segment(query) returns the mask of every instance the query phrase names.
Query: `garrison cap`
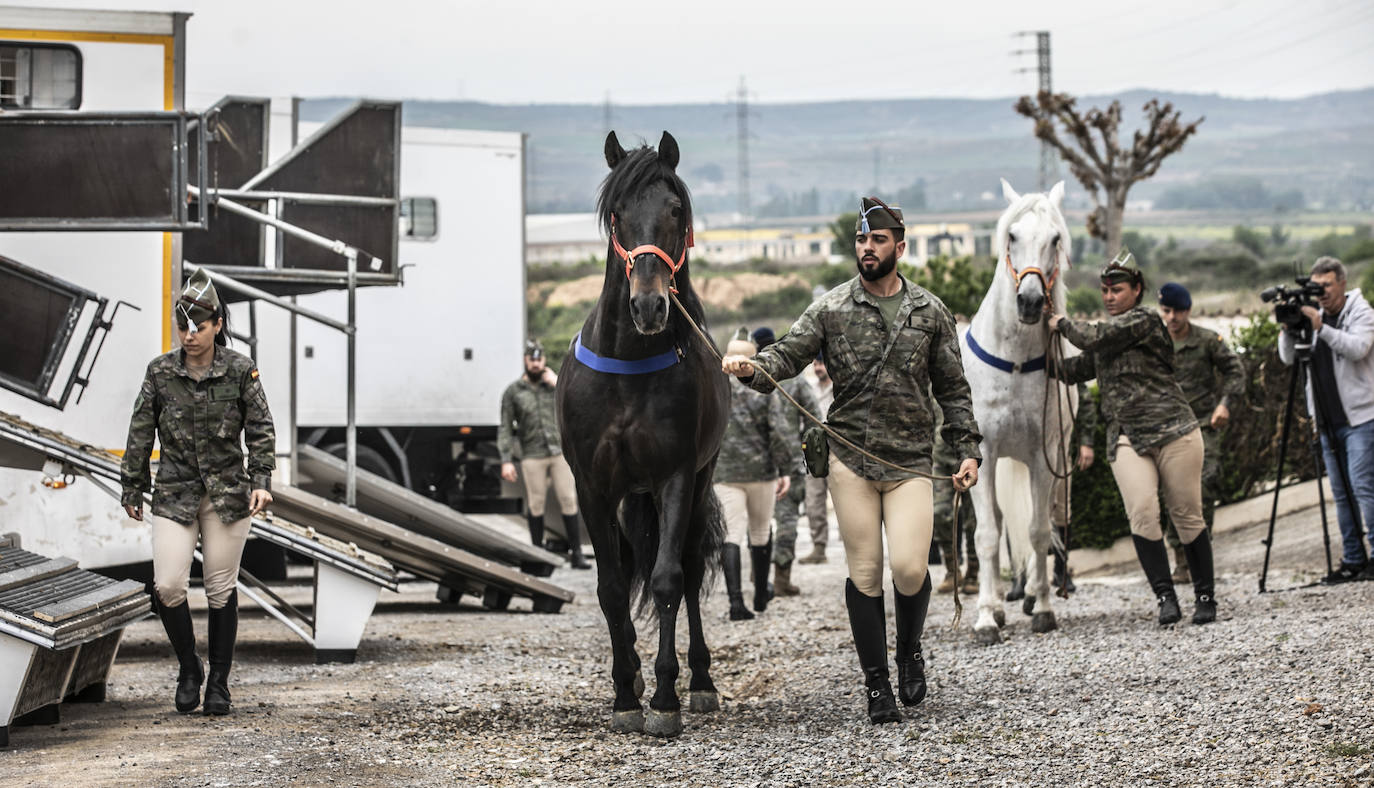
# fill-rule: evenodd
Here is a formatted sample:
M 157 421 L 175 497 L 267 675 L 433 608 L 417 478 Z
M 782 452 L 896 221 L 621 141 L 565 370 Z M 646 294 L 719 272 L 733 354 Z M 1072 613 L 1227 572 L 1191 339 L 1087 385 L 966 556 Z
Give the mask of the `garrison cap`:
M 1191 297 L 1189 291 L 1181 284 L 1170 282 L 1165 284 L 1159 289 L 1157 298 L 1159 305 L 1179 310 L 1191 310 Z
M 753 331 L 750 338 L 759 350 L 764 349 L 776 341 L 776 336 L 774 332 L 770 327 L 762 326 Z
M 727 355 L 741 355 L 752 356 L 756 354 L 759 348 L 750 338 L 749 330 L 745 326 L 741 326 L 734 334 L 727 345 L 726 352 Z
M 221 308 L 221 303 L 216 290 L 207 272 L 203 269 L 197 269 L 186 283 L 176 308 L 179 324 L 183 319 L 188 325 L 188 331 L 195 334 L 199 323 L 211 319 Z
M 860 211 L 856 226 L 856 234 L 865 234 L 872 230 L 885 229 L 904 229 L 904 221 L 900 207 L 888 205 L 876 197 L 863 197 L 861 201 Z
M 544 357 L 544 350 L 539 339 L 530 339 L 526 341 L 524 351 L 524 357 L 534 359 L 540 359 Z
M 1144 282 L 1143 273 L 1135 265 L 1133 257 L 1129 250 L 1123 248 L 1119 254 L 1101 271 L 1100 279 L 1103 284 L 1111 284 L 1128 283 L 1143 286 Z

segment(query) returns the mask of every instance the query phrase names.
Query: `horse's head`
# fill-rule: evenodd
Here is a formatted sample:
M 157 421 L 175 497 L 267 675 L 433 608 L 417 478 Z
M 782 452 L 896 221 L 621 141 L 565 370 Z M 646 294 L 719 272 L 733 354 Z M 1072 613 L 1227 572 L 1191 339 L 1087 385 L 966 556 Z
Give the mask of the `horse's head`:
M 611 172 L 604 181 L 598 201 L 598 209 L 604 226 L 610 237 L 613 251 L 610 264 L 617 267 L 622 264 L 629 284 L 628 303 L 633 324 L 640 333 L 650 335 L 663 331 L 667 324 L 669 312 L 669 295 L 676 292 L 675 277 L 686 261 L 692 226 L 690 198 L 685 185 L 675 172 L 679 159 L 679 147 L 672 135 L 665 131 L 656 150 L 646 145 L 628 152 L 622 147 L 612 130 L 605 140 L 605 157 Z
M 1009 277 L 1016 294 L 1018 318 L 1023 324 L 1035 324 L 1042 319 L 1061 271 L 1069 265 L 1070 239 L 1068 229 L 1060 209 L 1064 193 L 1064 185 L 1061 180 L 1046 194 L 1019 195 L 1004 178 L 1000 183 L 1009 206 L 999 219 L 996 238 L 1001 265 L 1005 270 L 997 273 Z

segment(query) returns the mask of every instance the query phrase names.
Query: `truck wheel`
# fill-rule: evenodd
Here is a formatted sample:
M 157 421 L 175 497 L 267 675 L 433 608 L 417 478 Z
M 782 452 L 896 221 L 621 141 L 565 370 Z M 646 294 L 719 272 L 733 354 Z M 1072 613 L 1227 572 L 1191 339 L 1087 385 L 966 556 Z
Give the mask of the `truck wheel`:
M 397 476 L 387 459 L 378 451 L 368 446 L 359 443 L 357 447 L 357 467 L 379 476 L 393 483 L 399 483 Z M 346 443 L 337 443 L 322 447 L 322 450 L 340 459 L 346 459 Z

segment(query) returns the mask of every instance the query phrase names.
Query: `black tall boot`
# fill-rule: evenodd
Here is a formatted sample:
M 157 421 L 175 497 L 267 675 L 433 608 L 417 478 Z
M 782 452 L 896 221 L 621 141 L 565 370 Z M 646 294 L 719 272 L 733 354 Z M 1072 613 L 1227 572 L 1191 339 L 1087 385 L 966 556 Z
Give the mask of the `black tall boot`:
M 236 641 L 238 616 L 237 593 L 236 589 L 230 595 L 224 607 L 216 609 L 212 607 L 208 610 L 209 648 L 209 674 L 207 679 L 203 709 L 204 715 L 224 715 L 230 712 L 230 695 L 227 685 Z
M 739 546 L 732 543 L 727 543 L 722 546 L 722 569 L 730 605 L 729 619 L 733 621 L 749 620 L 754 618 L 754 614 L 750 611 L 744 603 L 741 587 L 741 559 Z
M 543 548 L 544 544 L 544 534 L 545 530 L 543 514 L 538 516 L 531 514 L 527 514 L 527 521 L 530 534 L 531 542 L 534 546 Z
M 764 546 L 749 546 L 754 586 L 753 608 L 756 612 L 763 612 L 767 609 L 768 602 L 774 597 L 774 590 L 769 579 L 771 567 L 772 538 Z
M 1162 539 L 1151 540 L 1132 534 L 1133 542 L 1140 563 L 1159 605 L 1159 616 L 1158 620 L 1161 625 L 1170 625 L 1178 622 L 1182 617 L 1170 572 L 1167 550 Z
M 580 526 L 577 513 L 572 515 L 562 515 L 571 556 L 571 568 L 585 570 L 590 569 L 590 565 L 583 554 L 580 536 Z
M 932 590 L 930 578 L 928 572 L 921 588 L 915 595 L 907 596 L 900 593 L 894 585 L 896 635 L 896 662 L 898 673 L 898 695 L 904 706 L 916 706 L 926 697 L 927 690 L 921 641 Z
M 1195 609 L 1192 619 L 1193 624 L 1205 624 L 1215 621 L 1217 608 L 1214 593 L 1214 572 L 1213 553 L 1209 534 L 1205 529 L 1189 545 L 1184 545 L 1183 549 L 1191 575 L 1195 597 Z
M 870 597 L 859 591 L 852 581 L 847 579 L 845 594 L 852 634 L 867 688 L 869 717 L 872 723 L 877 724 L 903 721 L 903 715 L 897 707 L 890 685 L 886 643 L 884 602 L 882 596 Z
M 1053 587 L 1057 589 L 1063 587 L 1067 593 L 1074 593 L 1077 589 L 1070 576 L 1066 578 L 1067 570 L 1067 555 L 1069 547 L 1068 540 L 1068 529 L 1064 527 L 1057 527 L 1063 546 L 1063 550 L 1059 551 L 1051 547 L 1051 553 L 1053 557 Z
M 1027 578 L 1024 570 L 1013 573 L 1011 585 L 1005 596 L 1005 601 L 1015 601 L 1023 599 L 1026 595 L 1026 589 Z
M 161 620 L 180 666 L 175 695 L 175 708 L 182 713 L 189 713 L 199 706 L 201 686 L 205 678 L 202 662 L 197 655 L 193 624 L 188 604 L 185 600 L 176 607 L 168 607 L 155 598 L 155 603 Z

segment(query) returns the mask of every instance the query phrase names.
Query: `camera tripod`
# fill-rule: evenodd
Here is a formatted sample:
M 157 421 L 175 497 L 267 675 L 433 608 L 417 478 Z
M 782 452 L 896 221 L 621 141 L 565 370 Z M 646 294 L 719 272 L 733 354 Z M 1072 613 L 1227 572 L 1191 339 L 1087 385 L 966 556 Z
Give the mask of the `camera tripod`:
M 1282 488 L 1284 465 L 1293 418 L 1294 403 L 1300 380 L 1309 382 L 1312 389 L 1312 401 L 1316 416 L 1312 437 L 1314 458 L 1318 472 L 1317 477 L 1323 539 L 1328 577 L 1332 572 L 1331 547 L 1325 497 L 1322 481 L 1329 469 L 1324 468 L 1324 458 L 1320 438 L 1323 433 L 1339 461 L 1340 449 L 1325 411 L 1321 379 L 1311 371 L 1313 340 L 1310 331 L 1304 331 L 1295 338 L 1295 361 L 1292 366 L 1275 476 L 1276 481 L 1267 536 L 1262 542 L 1265 546 L 1265 557 L 1259 581 L 1259 593 L 1265 593 L 1278 509 L 1278 499 Z M 1345 463 L 1337 461 L 1337 470 L 1340 474 L 1347 505 L 1353 513 L 1357 511 Z M 1298 587 L 1310 587 L 1318 583 L 1313 583 Z

